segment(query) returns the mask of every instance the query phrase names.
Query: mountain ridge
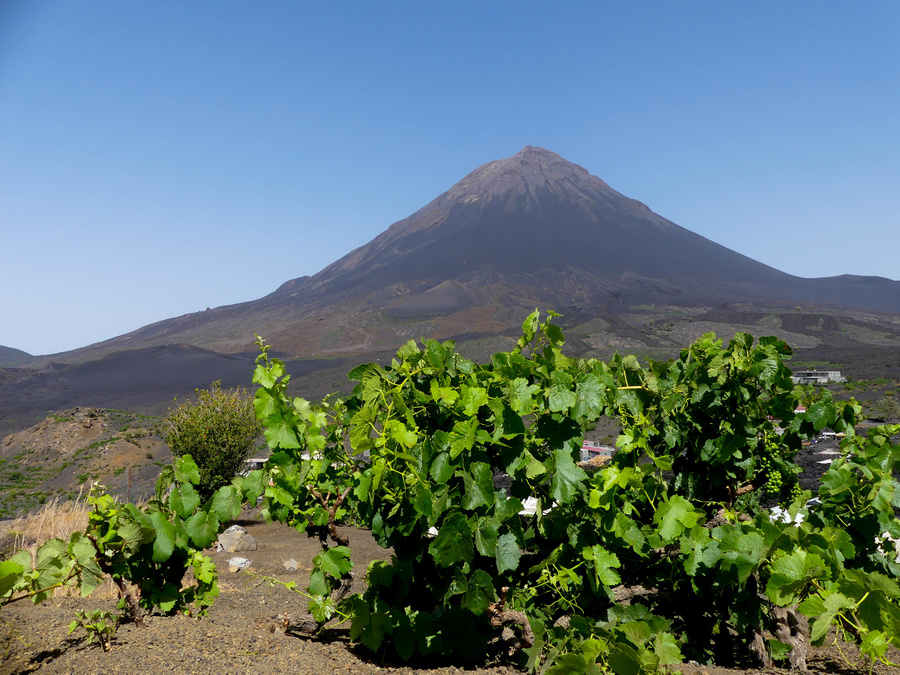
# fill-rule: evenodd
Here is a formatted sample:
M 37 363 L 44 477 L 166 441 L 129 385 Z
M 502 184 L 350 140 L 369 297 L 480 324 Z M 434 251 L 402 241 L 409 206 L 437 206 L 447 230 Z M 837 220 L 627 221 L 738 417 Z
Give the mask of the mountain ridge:
M 745 303 L 782 309 L 815 306 L 831 312 L 849 308 L 900 314 L 900 282 L 878 277 L 847 275 L 807 279 L 789 275 L 698 235 L 657 214 L 641 202 L 621 194 L 585 169 L 544 148 L 527 146 L 513 156 L 483 164 L 408 217 L 394 223 L 376 237 L 313 274 L 292 279 L 260 299 L 171 318 L 54 358 L 67 362 L 82 361 L 111 351 L 183 343 L 227 353 L 253 351 L 253 333 L 260 333 L 278 348 L 297 356 L 362 353 L 393 348 L 410 338 L 506 334 L 517 329 L 522 316 L 536 306 L 552 309 L 577 306 L 579 316 L 607 316 L 646 304 L 691 308 Z
M 7 367 L 20 365 L 29 362 L 35 358 L 33 355 L 23 350 L 0 345 L 0 367 L 6 366 Z

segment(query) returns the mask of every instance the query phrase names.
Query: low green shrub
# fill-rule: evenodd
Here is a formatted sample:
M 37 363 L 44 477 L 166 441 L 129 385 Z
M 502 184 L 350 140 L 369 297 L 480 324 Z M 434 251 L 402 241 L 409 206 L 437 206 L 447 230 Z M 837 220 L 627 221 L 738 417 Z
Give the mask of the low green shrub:
M 183 403 L 166 416 L 167 429 L 165 439 L 175 457 L 191 455 L 199 468 L 200 478 L 197 488 L 205 500 L 219 488 L 229 483 L 240 471 L 245 460 L 254 449 L 257 437 L 262 433 L 262 426 L 256 419 L 252 400 L 246 389 L 222 390 L 218 380 L 206 390 L 196 389 L 196 400 Z

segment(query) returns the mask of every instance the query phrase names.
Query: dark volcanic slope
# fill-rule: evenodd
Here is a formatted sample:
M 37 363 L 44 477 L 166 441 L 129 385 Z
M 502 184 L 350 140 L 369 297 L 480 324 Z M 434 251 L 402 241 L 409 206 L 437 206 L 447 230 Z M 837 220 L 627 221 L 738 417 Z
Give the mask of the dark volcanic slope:
M 205 388 L 218 379 L 224 388 L 251 387 L 255 354 L 226 355 L 187 345 L 164 346 L 118 351 L 97 359 L 67 367 L 55 364 L 40 370 L 21 369 L 0 371 L 0 439 L 9 431 L 23 427 L 35 415 L 76 406 L 91 406 L 161 413 L 171 406 L 174 397 L 191 397 L 196 388 Z M 321 390 L 297 392 L 312 397 L 321 396 L 335 389 L 334 380 L 347 381 L 343 376 L 351 366 L 341 359 L 324 360 L 288 360 L 285 365 L 288 372 L 293 378 L 303 378 L 318 372 L 337 368 L 339 375 L 329 374 Z
M 285 283 L 281 292 L 297 287 L 329 293 L 350 289 L 357 292 L 400 282 L 455 279 L 486 271 L 514 274 L 581 269 L 613 278 L 628 274 L 645 277 L 718 282 L 730 278 L 742 281 L 780 283 L 786 275 L 716 244 L 653 213 L 642 203 L 625 197 L 582 168 L 549 151 L 528 146 L 513 157 L 484 164 L 425 207 L 391 227 L 368 244 L 348 254 L 311 278 Z
M 286 282 L 274 295 L 327 296 L 363 295 L 399 283 L 438 283 L 448 280 L 469 281 L 494 275 L 536 275 L 547 271 L 585 274 L 595 279 L 596 302 L 611 292 L 633 290 L 636 279 L 670 293 L 686 303 L 732 300 L 736 297 L 781 299 L 790 301 L 844 304 L 870 309 L 900 311 L 900 283 L 873 277 L 838 277 L 810 280 L 791 276 L 755 261 L 685 229 L 652 212 L 644 204 L 620 194 L 582 168 L 545 149 L 528 146 L 513 157 L 484 164 L 418 212 L 390 227 L 386 232 L 312 276 Z
M 32 355 L 22 350 L 3 346 L 0 346 L 0 367 L 5 366 L 16 366 L 25 363 L 34 359 Z

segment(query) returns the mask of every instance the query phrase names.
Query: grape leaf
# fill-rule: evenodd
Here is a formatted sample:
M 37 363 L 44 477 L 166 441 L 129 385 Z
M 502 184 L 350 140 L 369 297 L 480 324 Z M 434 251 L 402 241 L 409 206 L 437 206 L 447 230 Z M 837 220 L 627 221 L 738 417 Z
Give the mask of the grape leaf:
M 188 483 L 197 484 L 200 480 L 200 476 L 199 469 L 194 459 L 189 455 L 184 455 L 175 459 L 173 466 L 175 474 L 175 480 L 179 483 Z
M 439 484 L 444 484 L 453 474 L 454 468 L 450 461 L 448 453 L 444 452 L 440 452 L 432 462 L 429 473 L 434 481 Z
M 438 566 L 447 567 L 459 563 L 470 564 L 474 554 L 473 537 L 466 518 L 458 512 L 450 514 L 440 527 L 438 534 L 429 546 L 429 550 Z
M 174 488 L 170 494 L 169 499 L 169 506 L 180 518 L 185 519 L 189 518 L 194 512 L 200 504 L 201 499 L 195 488 L 189 483 L 185 483 Z
M 377 652 L 384 640 L 386 632 L 392 631 L 393 623 L 388 613 L 377 598 L 372 601 L 375 608 L 359 596 L 355 596 L 352 601 L 352 619 L 350 631 L 350 640 L 359 641 L 371 650 Z
M 595 545 L 592 547 L 586 547 L 583 551 L 582 555 L 587 561 L 591 562 L 597 584 L 602 584 L 606 586 L 611 587 L 618 585 L 621 581 L 619 574 L 614 569 L 620 566 L 619 558 L 613 553 L 606 550 L 600 545 Z
M 559 385 L 554 385 L 549 391 L 548 401 L 549 403 L 549 409 L 553 412 L 564 412 L 568 410 L 576 403 L 577 399 L 576 393 L 569 388 Z
M 800 549 L 779 557 L 772 562 L 772 572 L 766 586 L 766 593 L 774 604 L 785 607 L 798 601 L 800 595 L 812 581 L 826 575 L 826 567 L 823 559 L 817 555 Z
M 654 520 L 658 527 L 660 536 L 667 542 L 673 541 L 687 529 L 691 528 L 702 518 L 702 512 L 696 510 L 689 501 L 678 495 L 674 495 L 667 502 L 663 502 L 657 509 Z
M 851 610 L 855 608 L 855 603 L 849 598 L 839 593 L 825 591 L 825 598 L 807 598 L 800 606 L 801 612 L 808 615 L 807 612 L 816 611 L 810 627 L 810 640 L 813 645 L 821 645 L 828 634 L 828 630 L 838 613 L 843 609 Z
M 313 560 L 314 565 L 318 566 L 328 574 L 336 578 L 341 578 L 353 569 L 353 563 L 351 559 L 351 552 L 349 548 L 345 546 L 337 546 L 328 549 L 316 556 Z
M 582 469 L 575 464 L 569 451 L 564 448 L 553 450 L 553 457 L 555 461 L 555 470 L 551 478 L 550 491 L 551 498 L 563 505 L 568 503 L 577 492 L 582 482 L 586 479 L 587 475 Z
M 466 415 L 471 417 L 477 414 L 479 408 L 487 403 L 488 399 L 488 395 L 487 390 L 481 387 L 470 387 L 462 384 L 462 392 L 461 401 Z
M 508 571 L 516 571 L 520 560 L 521 554 L 519 546 L 515 536 L 511 533 L 507 533 L 500 536 L 497 540 L 495 556 L 498 574 L 502 574 Z
M 227 485 L 220 488 L 213 494 L 211 506 L 212 510 L 216 513 L 220 523 L 227 523 L 237 518 L 241 511 L 242 503 L 240 491 L 234 485 Z
M 262 363 L 258 363 L 255 369 L 252 377 L 252 381 L 264 388 L 270 389 L 275 385 L 278 379 L 284 376 L 286 372 L 283 362 L 278 359 L 272 359 L 268 368 Z
M 535 407 L 534 394 L 541 389 L 537 384 L 529 385 L 527 379 L 519 377 L 510 382 L 508 396 L 509 404 L 512 410 L 521 415 L 527 415 L 531 413 Z
M 275 413 L 264 420 L 265 429 L 264 433 L 268 446 L 273 449 L 297 449 L 302 446 L 297 435 L 297 430 L 296 421 L 292 419 L 292 415 L 288 413 L 283 414 Z
M 487 609 L 490 604 L 496 600 L 496 595 L 490 575 L 483 570 L 477 570 L 468 580 L 467 586 L 463 598 L 463 606 L 477 616 L 482 615 Z
M 463 473 L 463 478 L 465 490 L 461 504 L 462 508 L 468 510 L 473 510 L 482 505 L 492 504 L 494 500 L 492 474 L 490 466 L 482 462 L 473 462 L 469 473 Z
M 212 512 L 199 511 L 186 521 L 185 526 L 186 531 L 194 546 L 199 549 L 204 549 L 210 546 L 217 536 L 219 528 L 219 522 L 216 514 Z
M 151 514 L 151 521 L 154 527 L 155 535 L 152 558 L 154 562 L 161 563 L 169 559 L 175 549 L 176 531 L 174 526 L 162 513 L 157 511 Z
M 263 494 L 268 483 L 267 477 L 262 469 L 258 469 L 253 471 L 243 479 L 241 486 L 241 490 L 247 502 L 251 505 L 256 505 L 257 499 Z
M 480 554 L 489 557 L 494 557 L 496 553 L 496 548 L 500 525 L 500 522 L 494 517 L 479 518 L 475 533 L 475 546 Z
M 9 560 L 0 562 L 0 597 L 6 596 L 18 582 L 22 574 L 26 570 L 23 566 L 14 561 Z

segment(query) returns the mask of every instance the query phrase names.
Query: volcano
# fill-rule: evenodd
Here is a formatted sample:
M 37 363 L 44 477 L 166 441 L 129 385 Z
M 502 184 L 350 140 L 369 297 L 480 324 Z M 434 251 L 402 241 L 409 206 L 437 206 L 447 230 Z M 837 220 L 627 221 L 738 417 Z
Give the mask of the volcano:
M 454 295 L 475 301 L 478 287 L 502 285 L 549 303 L 600 305 L 610 302 L 638 304 L 652 299 L 691 305 L 713 302 L 766 299 L 834 304 L 900 312 L 900 283 L 875 277 L 842 277 L 807 279 L 791 276 L 717 244 L 658 215 L 641 202 L 622 195 L 585 169 L 545 149 L 528 146 L 512 157 L 482 165 L 429 204 L 313 276 L 288 281 L 271 298 L 316 296 L 335 298 L 362 296 L 396 287 L 437 288 L 444 282 L 457 282 L 437 295 L 435 312 L 442 313 L 441 300 Z M 413 302 L 413 306 L 426 310 L 429 302 Z
M 879 277 L 844 276 L 813 279 L 799 278 L 769 267 L 683 228 L 611 188 L 604 181 L 547 149 L 528 146 L 513 156 L 482 165 L 417 212 L 313 275 L 292 279 L 264 298 L 159 322 L 69 355 L 80 360 L 120 349 L 182 343 L 226 353 L 253 351 L 253 332 L 263 334 L 276 348 L 297 356 L 364 353 L 393 348 L 410 337 L 463 337 L 501 335 L 517 329 L 526 313 L 536 307 L 559 310 L 583 322 L 595 317 L 610 317 L 643 305 L 690 308 L 734 306 L 823 308 L 829 311 L 845 308 L 900 313 L 900 283 Z
M 291 280 L 279 289 L 279 294 L 303 291 L 336 295 L 364 293 L 399 283 L 431 283 L 452 280 L 468 283 L 498 275 L 531 276 L 534 283 L 543 275 L 589 275 L 597 278 L 595 293 L 602 296 L 607 289 L 629 287 L 635 278 L 679 292 L 682 288 L 746 284 L 763 288 L 782 286 L 791 277 L 716 244 L 661 217 L 640 202 L 620 194 L 586 170 L 545 149 L 528 146 L 512 157 L 484 164 L 426 206 L 312 277 Z

